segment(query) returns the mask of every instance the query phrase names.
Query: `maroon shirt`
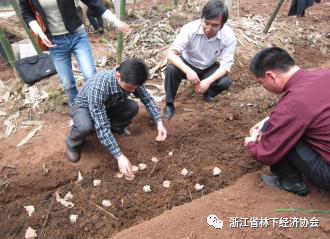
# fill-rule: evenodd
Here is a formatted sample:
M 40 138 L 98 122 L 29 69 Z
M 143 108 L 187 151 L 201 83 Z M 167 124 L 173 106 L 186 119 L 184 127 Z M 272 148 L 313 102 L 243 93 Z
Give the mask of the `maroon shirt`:
M 300 69 L 288 81 L 284 89 L 284 94 L 275 108 L 271 113 L 268 128 L 266 132 L 262 134 L 262 138 L 258 144 L 254 142 L 249 142 L 247 146 L 249 153 L 258 161 L 264 164 L 271 165 L 275 163 L 285 156 L 288 152 L 297 142 L 301 138 L 312 147 L 315 151 L 319 153 L 326 163 L 330 164 L 330 69 L 310 71 L 310 72 Z

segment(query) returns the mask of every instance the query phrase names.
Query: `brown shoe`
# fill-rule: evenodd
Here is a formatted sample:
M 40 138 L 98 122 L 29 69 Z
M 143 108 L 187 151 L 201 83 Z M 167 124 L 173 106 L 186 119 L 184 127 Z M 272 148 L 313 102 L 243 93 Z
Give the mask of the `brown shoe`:
M 80 152 L 78 151 L 74 151 L 68 148 L 67 149 L 67 160 L 70 162 L 75 163 L 79 161 L 80 159 Z

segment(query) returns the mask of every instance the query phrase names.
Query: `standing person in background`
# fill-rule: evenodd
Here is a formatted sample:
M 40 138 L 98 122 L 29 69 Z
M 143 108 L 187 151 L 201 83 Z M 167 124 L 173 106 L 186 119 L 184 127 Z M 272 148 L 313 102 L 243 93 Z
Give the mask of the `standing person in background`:
M 71 57 L 74 53 L 85 81 L 96 74 L 96 70 L 89 41 L 81 19 L 77 12 L 74 0 L 19 0 L 20 5 L 23 18 L 30 27 L 34 33 L 40 37 L 45 45 L 49 48 L 50 55 L 55 66 L 65 93 L 68 97 L 70 107 L 71 107 L 78 92 L 72 70 L 72 64 Z M 83 0 L 81 1 L 94 11 L 104 19 L 114 24 L 121 32 L 127 32 L 130 30 L 129 25 L 117 19 L 115 15 L 103 5 L 100 0 Z M 46 27 L 46 32 L 43 32 L 36 19 L 29 2 L 31 2 L 36 10 L 40 15 Z

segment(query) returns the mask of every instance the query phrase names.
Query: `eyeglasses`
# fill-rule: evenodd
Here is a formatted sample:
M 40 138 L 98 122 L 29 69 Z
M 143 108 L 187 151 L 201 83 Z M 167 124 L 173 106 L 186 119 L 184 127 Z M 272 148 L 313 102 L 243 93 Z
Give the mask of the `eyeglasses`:
M 202 21 L 204 25 L 205 26 L 211 28 L 215 30 L 217 30 L 221 28 L 221 24 L 212 23 L 207 20 L 204 18 L 203 17 Z

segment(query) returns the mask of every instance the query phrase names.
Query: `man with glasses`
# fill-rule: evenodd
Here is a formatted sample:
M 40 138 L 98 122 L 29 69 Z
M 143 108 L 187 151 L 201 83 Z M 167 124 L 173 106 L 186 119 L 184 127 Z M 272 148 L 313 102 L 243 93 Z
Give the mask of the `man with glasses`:
M 189 23 L 183 26 L 179 34 L 176 38 L 168 53 L 168 59 L 170 63 L 165 72 L 165 81 L 166 103 L 164 110 L 164 116 L 169 119 L 174 115 L 174 99 L 182 79 L 186 79 L 192 83 L 197 93 L 202 93 L 207 102 L 212 101 L 213 98 L 221 92 L 228 89 L 231 83 L 228 73 L 234 61 L 234 54 L 236 43 L 236 38 L 234 32 L 225 24 L 228 18 L 228 8 L 219 0 L 209 0 L 203 8 L 202 13 L 202 18 Z

